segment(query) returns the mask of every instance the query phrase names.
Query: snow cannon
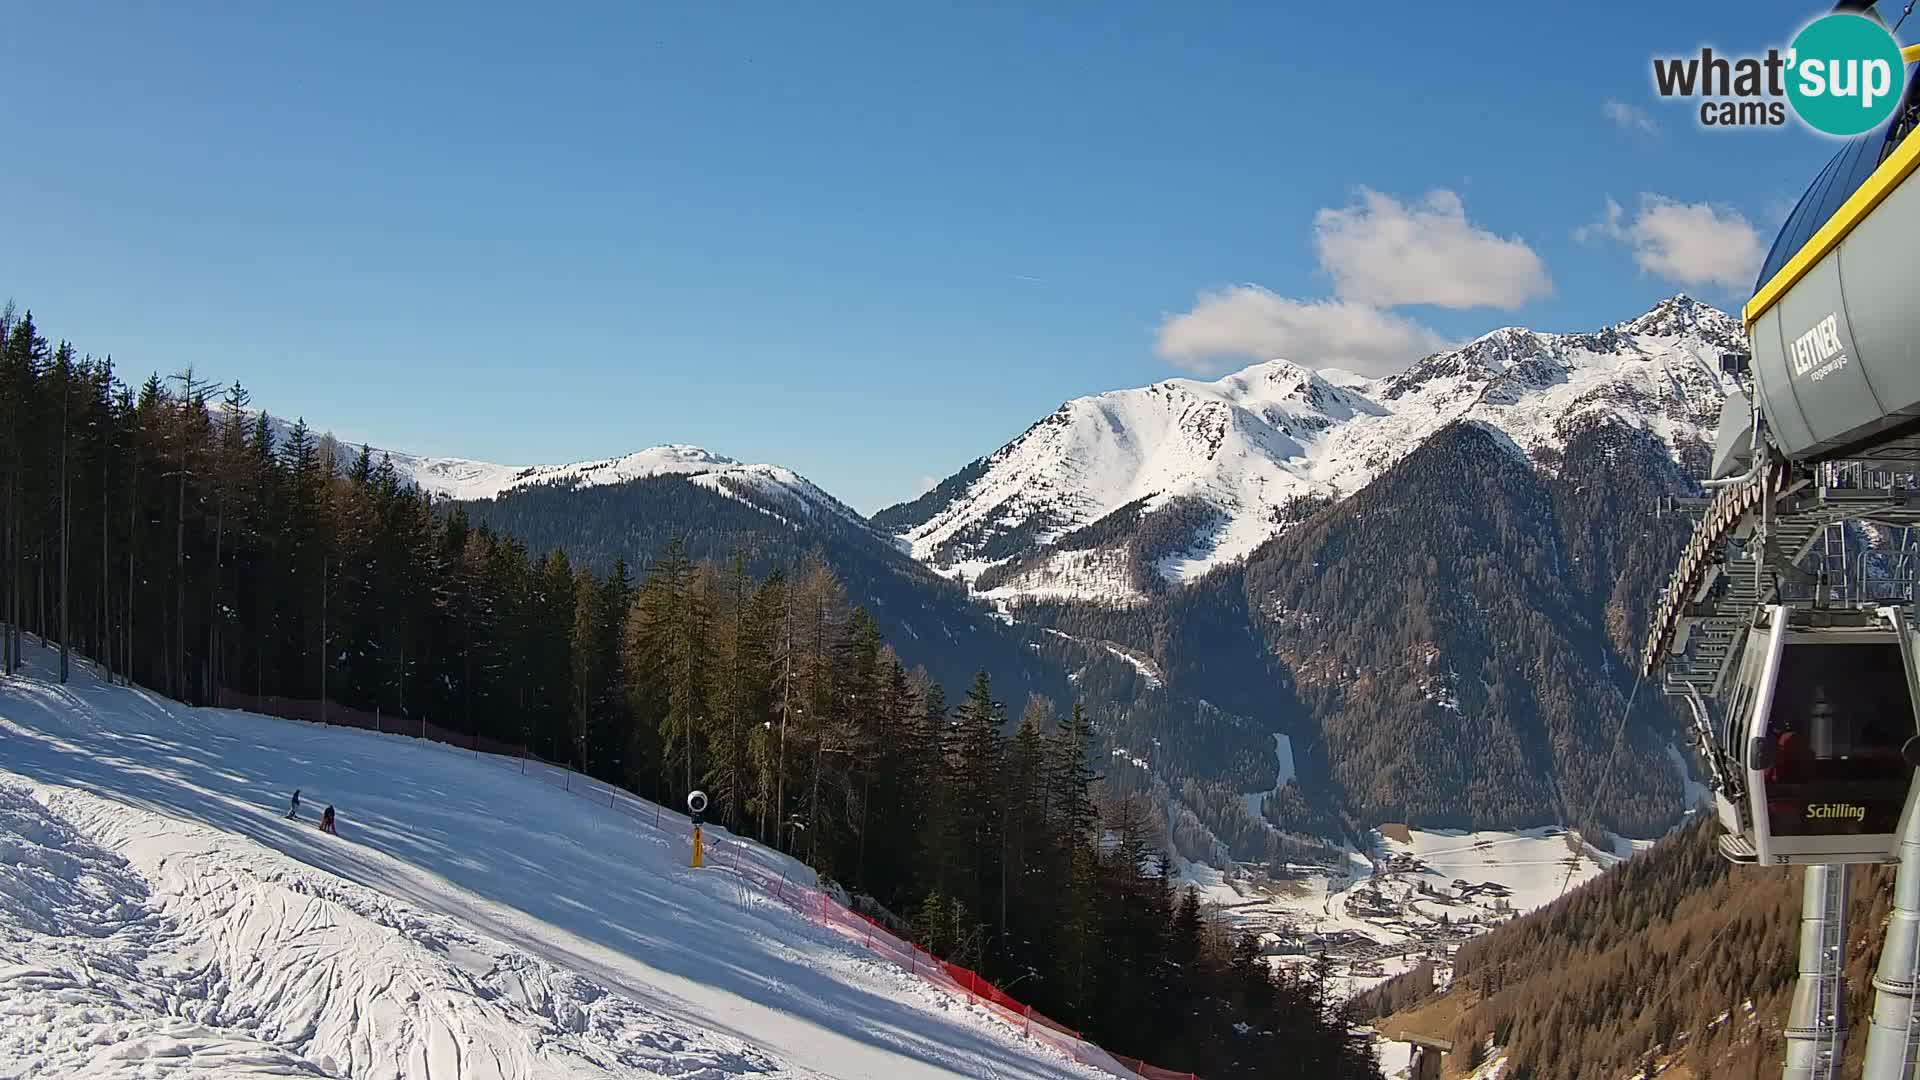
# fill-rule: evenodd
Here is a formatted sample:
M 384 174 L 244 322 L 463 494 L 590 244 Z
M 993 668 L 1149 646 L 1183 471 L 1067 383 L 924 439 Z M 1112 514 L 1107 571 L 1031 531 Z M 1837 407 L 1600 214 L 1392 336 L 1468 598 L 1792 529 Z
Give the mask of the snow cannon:
M 703 815 L 709 804 L 708 797 L 704 791 L 694 790 L 686 798 L 692 826 L 691 839 L 692 848 L 690 866 L 699 869 L 704 863 Z

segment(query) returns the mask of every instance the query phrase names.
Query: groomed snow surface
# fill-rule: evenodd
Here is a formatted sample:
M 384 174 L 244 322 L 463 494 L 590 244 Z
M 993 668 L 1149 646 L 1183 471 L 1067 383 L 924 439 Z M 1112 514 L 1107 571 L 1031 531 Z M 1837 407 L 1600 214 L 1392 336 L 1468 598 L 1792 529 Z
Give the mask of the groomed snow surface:
M 745 859 L 754 875 L 688 867 L 684 820 L 659 827 L 510 770 L 505 762 L 422 741 L 179 705 L 147 692 L 106 686 L 83 664 L 64 688 L 48 679 L 49 653 L 30 647 L 28 678 L 0 684 L 0 1078 L 325 1076 L 396 1080 L 637 1077 L 1054 1078 L 1102 1076 L 813 923 L 750 882 L 812 880 L 799 864 L 712 831 L 719 861 Z M 317 831 L 317 810 L 337 806 L 339 837 Z M 302 819 L 285 820 L 287 795 L 303 788 Z

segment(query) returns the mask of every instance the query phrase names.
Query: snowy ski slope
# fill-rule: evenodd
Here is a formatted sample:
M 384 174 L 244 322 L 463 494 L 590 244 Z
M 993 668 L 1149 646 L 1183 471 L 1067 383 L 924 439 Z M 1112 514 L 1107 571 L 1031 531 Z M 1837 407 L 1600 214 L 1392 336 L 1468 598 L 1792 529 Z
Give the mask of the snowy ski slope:
M 29 679 L 0 684 L 0 1077 L 350 1076 L 386 1080 L 635 1077 L 1054 1078 L 1103 1076 L 821 928 L 727 869 L 688 870 L 683 820 L 660 827 L 514 772 L 505 763 L 418 740 L 178 705 L 154 694 L 104 685 L 82 664 L 66 688 L 48 681 L 49 654 L 29 647 Z M 715 831 L 728 858 L 749 860 L 754 880 L 811 882 L 804 867 Z M 313 824 L 323 803 L 338 807 L 340 836 L 324 836 Z M 303 788 L 303 820 L 285 820 L 286 796 Z

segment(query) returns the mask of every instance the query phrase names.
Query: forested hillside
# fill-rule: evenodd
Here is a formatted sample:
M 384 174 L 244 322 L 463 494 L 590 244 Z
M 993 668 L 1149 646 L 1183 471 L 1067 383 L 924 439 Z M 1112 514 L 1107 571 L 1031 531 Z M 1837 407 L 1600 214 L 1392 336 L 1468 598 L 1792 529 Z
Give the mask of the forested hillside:
M 854 601 L 870 610 L 889 641 L 945 687 L 959 689 L 975 670 L 991 669 L 1005 692 L 1018 701 L 1032 692 L 1063 700 L 1069 689 L 1063 672 L 1034 655 L 1031 630 L 1010 627 L 967 597 L 965 590 L 902 555 L 885 539 L 853 521 L 827 515 L 800 517 L 785 507 L 766 503 L 753 489 L 733 488 L 724 493 L 682 476 L 666 475 L 622 484 L 591 487 L 543 485 L 511 490 L 496 498 L 460 503 L 470 518 L 539 551 L 563 546 L 575 560 L 603 574 L 618 561 L 640 562 L 677 539 L 690 559 L 724 562 L 739 558 L 749 573 L 759 575 L 797 566 L 816 553 L 830 565 Z
M 832 570 L 850 602 L 864 608 L 907 666 L 924 668 L 934 683 L 956 693 L 978 669 L 991 670 L 1004 697 L 1017 702 L 1037 693 L 1054 701 L 1082 700 L 1094 724 L 1112 790 L 1141 794 L 1164 806 L 1171 845 L 1184 857 L 1221 864 L 1230 859 L 1273 862 L 1334 858 L 1325 840 L 1343 831 L 1328 807 L 1305 811 L 1309 798 L 1296 784 L 1285 798 L 1271 799 L 1267 821 L 1247 814 L 1242 793 L 1273 789 L 1276 778 L 1272 733 L 1289 731 L 1294 718 L 1285 701 L 1250 699 L 1239 708 L 1225 710 L 1212 702 L 1207 684 L 1192 681 L 1190 690 L 1169 690 L 1098 641 L 1070 639 L 1004 620 L 958 585 L 933 573 L 870 529 L 835 515 L 800 515 L 744 486 L 718 490 L 678 475 L 598 486 L 536 485 L 457 504 L 466 515 L 536 551 L 563 546 L 573 558 L 602 574 L 622 561 L 640 564 L 672 541 L 689 557 L 741 566 L 747 574 L 762 575 L 813 560 Z
M 1462 1049 L 1449 1060 L 1462 1067 L 1503 1052 L 1509 1061 L 1502 1078 L 1553 1080 L 1624 1077 L 1651 1063 L 1673 1061 L 1687 1066 L 1695 1078 L 1777 1075 L 1795 974 L 1800 912 L 1800 870 L 1730 866 L 1715 851 L 1716 825 L 1704 815 L 1687 829 L 1570 893 L 1566 898 L 1461 947 L 1448 999 L 1462 1018 L 1454 1029 L 1424 1032 L 1454 1039 Z M 1851 1031 L 1842 1075 L 1857 1075 L 1892 877 L 1890 868 L 1853 869 L 1847 971 Z M 1410 982 L 1386 985 L 1360 1002 L 1365 1012 L 1399 1012 L 1398 1022 L 1419 1031 L 1424 1016 L 1440 1015 L 1435 996 Z
M 1412 819 L 1437 825 L 1534 824 L 1547 820 L 1603 825 L 1639 836 L 1656 834 L 1680 811 L 1680 778 L 1666 758 L 1664 734 L 1643 720 L 1660 714 L 1655 695 L 1617 748 L 1611 745 L 1630 692 L 1624 664 L 1604 633 L 1602 608 L 1578 588 L 1579 581 L 1633 582 L 1608 567 L 1584 570 L 1602 544 L 1560 511 L 1560 486 L 1600 489 L 1607 481 L 1587 471 L 1572 480 L 1547 478 L 1485 428 L 1463 425 L 1451 429 L 1347 502 L 1290 533 L 1247 567 L 1246 586 L 1268 639 L 1290 668 L 1297 692 L 1321 722 L 1336 780 L 1357 815 L 1370 820 Z M 1608 800 L 1595 822 L 1579 820 L 1601 798 Z M 1608 763 L 1630 781 L 1611 787 Z M 1607 435 L 1631 444 L 1631 433 L 1611 432 Z
M 127 387 L 109 364 L 48 343 L 30 318 L 8 312 L 0 333 L 0 578 L 7 676 L 17 670 L 23 633 L 59 643 L 63 673 L 84 654 L 113 676 L 204 704 L 226 686 L 264 697 L 317 698 L 517 743 L 652 797 L 678 802 L 690 786 L 706 788 L 722 825 L 787 849 L 903 918 L 916 937 L 1115 1049 L 1214 1077 L 1378 1075 L 1319 983 L 1274 973 L 1170 886 L 1154 810 L 1098 783 L 1096 740 L 1087 711 L 1029 698 L 1014 730 L 985 670 L 953 709 L 939 683 L 902 663 L 823 559 L 756 574 L 746 556 L 696 561 L 671 540 L 633 567 L 617 559 L 600 574 L 557 548 L 541 553 L 453 509 L 445 514 L 366 450 L 351 452 L 295 423 L 283 442 L 237 382 L 218 393 L 192 371 Z

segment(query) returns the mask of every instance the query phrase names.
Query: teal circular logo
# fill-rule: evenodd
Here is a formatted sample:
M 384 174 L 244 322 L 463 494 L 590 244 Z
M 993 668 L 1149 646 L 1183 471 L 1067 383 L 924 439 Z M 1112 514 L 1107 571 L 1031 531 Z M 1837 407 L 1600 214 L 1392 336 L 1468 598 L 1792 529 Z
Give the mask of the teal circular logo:
M 1905 86 L 1906 72 L 1897 40 L 1877 21 L 1857 14 L 1831 14 L 1811 22 L 1796 36 L 1791 45 L 1787 94 L 1794 109 L 1806 125 L 1833 136 L 1852 136 L 1867 132 L 1885 122 L 1897 107 Z

